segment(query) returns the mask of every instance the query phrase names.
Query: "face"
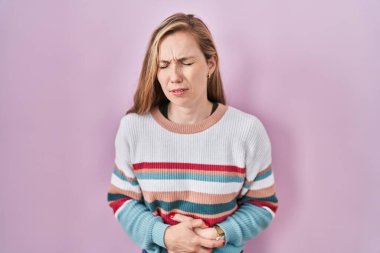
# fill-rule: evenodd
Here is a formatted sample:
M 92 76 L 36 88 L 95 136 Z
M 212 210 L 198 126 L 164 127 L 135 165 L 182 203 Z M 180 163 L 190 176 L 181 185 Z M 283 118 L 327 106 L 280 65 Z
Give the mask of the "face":
M 159 67 L 157 77 L 163 91 L 169 101 L 176 105 L 190 107 L 203 104 L 207 102 L 207 74 L 211 75 L 215 68 L 216 64 L 215 57 L 213 57 L 207 62 L 194 37 L 190 33 L 184 32 L 175 32 L 162 40 L 159 49 Z

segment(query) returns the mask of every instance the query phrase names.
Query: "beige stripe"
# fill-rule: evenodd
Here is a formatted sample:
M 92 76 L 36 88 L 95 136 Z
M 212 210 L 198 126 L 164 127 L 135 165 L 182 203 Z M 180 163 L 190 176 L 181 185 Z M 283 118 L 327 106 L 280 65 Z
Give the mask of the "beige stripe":
M 269 197 L 275 194 L 275 185 L 273 184 L 272 186 L 258 190 L 248 190 L 248 192 L 246 194 L 248 197 L 259 198 Z
M 194 124 L 180 124 L 169 120 L 164 116 L 162 114 L 156 105 L 151 111 L 153 118 L 163 127 L 173 132 L 184 134 L 188 134 L 200 132 L 205 130 L 209 128 L 220 120 L 228 109 L 228 106 L 223 104 L 219 103 L 217 109 L 209 116 L 201 121 Z
M 111 184 L 109 188 L 108 193 L 115 194 L 122 194 L 127 196 L 136 200 L 141 200 L 142 195 L 140 194 L 142 193 L 137 193 L 133 191 L 129 191 L 123 190 Z
M 154 200 L 158 200 L 162 201 L 171 202 L 178 200 L 183 200 L 201 204 L 218 204 L 227 203 L 233 200 L 239 193 L 219 194 L 209 194 L 189 191 L 169 192 L 150 192 L 144 191 L 143 194 L 145 200 L 149 202 L 153 202 Z
M 160 207 L 156 208 L 159 209 L 161 214 L 167 215 L 171 213 L 176 213 L 184 215 L 190 215 L 195 216 L 200 218 L 211 219 L 215 219 L 232 214 L 238 208 L 237 204 L 234 208 L 228 211 L 216 214 L 217 215 L 211 215 L 195 213 L 186 212 L 182 210 L 178 209 L 173 209 L 169 211 L 164 211 L 166 210 L 162 209 Z
M 244 175 L 246 174 L 237 172 L 219 171 L 211 171 L 201 170 L 197 170 L 185 169 L 187 170 L 181 169 L 140 169 L 133 172 L 137 175 L 138 174 L 161 173 L 168 173 L 172 172 L 176 173 L 183 172 L 197 174 L 214 175 L 229 176 L 233 176 L 244 177 Z

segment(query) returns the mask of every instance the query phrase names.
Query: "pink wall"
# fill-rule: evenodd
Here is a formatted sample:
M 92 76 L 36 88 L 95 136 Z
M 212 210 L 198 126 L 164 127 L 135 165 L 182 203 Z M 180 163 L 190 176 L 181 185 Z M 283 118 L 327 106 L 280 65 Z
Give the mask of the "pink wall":
M 379 1 L 342 0 L 318 1 L 179 1 L 154 0 L 150 1 L 51 1 L 45 0 L 26 1 L 0 1 L 0 167 L 0 252 L 12 253 L 31 252 L 47 253 L 86 252 L 139 252 L 137 247 L 128 239 L 114 218 L 105 200 L 113 164 L 114 140 L 118 121 L 130 105 L 147 41 L 152 31 L 162 19 L 178 11 L 196 14 L 203 18 L 213 32 L 220 55 L 222 72 L 229 104 L 259 116 L 267 127 L 272 141 L 274 162 L 280 206 L 277 218 L 269 229 L 248 244 L 247 252 L 262 253 L 379 252 L 380 202 L 378 198 L 380 179 L 380 162 L 375 156 L 379 154 L 380 102 L 380 34 Z

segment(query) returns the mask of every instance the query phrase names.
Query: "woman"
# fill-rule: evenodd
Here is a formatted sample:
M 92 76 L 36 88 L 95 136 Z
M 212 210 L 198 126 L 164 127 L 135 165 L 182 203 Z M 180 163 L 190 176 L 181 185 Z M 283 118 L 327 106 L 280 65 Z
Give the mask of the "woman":
M 266 131 L 260 120 L 254 116 L 226 105 L 218 63 L 218 55 L 211 35 L 206 26 L 199 18 L 181 13 L 177 13 L 165 19 L 153 33 L 145 56 L 133 106 L 121 120 L 115 141 L 116 157 L 108 197 L 109 204 L 113 209 L 116 217 L 130 238 L 143 248 L 143 252 L 167 252 L 171 253 L 186 252 L 223 252 L 234 253 L 242 252 L 247 240 L 254 238 L 273 220 L 277 207 L 277 201 L 271 164 L 271 145 Z

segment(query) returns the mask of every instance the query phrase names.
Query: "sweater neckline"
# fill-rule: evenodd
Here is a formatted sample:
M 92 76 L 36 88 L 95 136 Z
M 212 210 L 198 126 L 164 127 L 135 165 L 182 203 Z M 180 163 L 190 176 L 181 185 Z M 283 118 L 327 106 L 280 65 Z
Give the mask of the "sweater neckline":
M 156 122 L 166 129 L 172 132 L 183 134 L 191 134 L 200 132 L 205 130 L 209 128 L 218 122 L 223 116 L 227 110 L 229 106 L 219 103 L 216 110 L 210 115 L 206 118 L 196 123 L 192 124 L 182 124 L 171 121 L 164 116 L 159 109 L 158 105 L 151 110 L 151 114 Z

